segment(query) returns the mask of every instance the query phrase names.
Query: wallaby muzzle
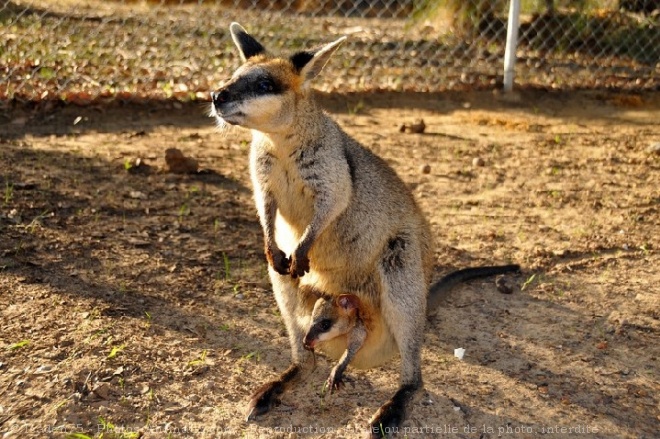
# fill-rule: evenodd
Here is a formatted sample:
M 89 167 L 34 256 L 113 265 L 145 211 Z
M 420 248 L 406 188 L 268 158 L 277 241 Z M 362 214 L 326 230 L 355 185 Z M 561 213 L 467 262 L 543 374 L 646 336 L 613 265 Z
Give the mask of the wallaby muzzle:
M 233 99 L 232 93 L 228 89 L 226 86 L 215 92 L 211 92 L 211 96 L 213 104 L 216 110 L 221 110 L 222 106 L 232 101 Z
M 314 351 L 314 346 L 316 341 L 315 337 L 308 333 L 305 337 L 304 340 L 303 344 L 305 349 L 310 351 Z

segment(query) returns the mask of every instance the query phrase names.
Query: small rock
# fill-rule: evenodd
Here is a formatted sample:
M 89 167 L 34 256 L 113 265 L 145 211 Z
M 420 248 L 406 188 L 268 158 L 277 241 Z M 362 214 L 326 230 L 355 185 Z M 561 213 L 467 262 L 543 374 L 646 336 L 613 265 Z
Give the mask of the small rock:
M 35 370 L 35 373 L 39 374 L 43 374 L 52 372 L 53 368 L 52 366 L 44 365 L 40 366 Z
M 145 160 L 139 157 L 130 159 L 125 162 L 124 166 L 127 172 L 131 174 L 148 174 L 153 173 L 154 169 L 151 165 L 147 164 Z
M 496 279 L 495 284 L 498 291 L 503 294 L 512 294 L 513 292 L 513 288 L 508 282 L 505 276 L 500 275 Z
M 656 142 L 658 143 L 651 144 L 647 149 L 647 152 L 656 154 L 660 155 L 660 142 Z
M 18 117 L 9 122 L 13 125 L 24 126 L 28 122 L 28 118 L 26 117 Z
M 428 164 L 423 164 L 420 169 L 423 174 L 430 174 L 431 170 L 431 166 Z
M 93 393 L 100 398 L 105 400 L 109 398 L 110 394 L 110 388 L 109 384 L 105 383 L 102 383 L 94 388 Z
M 141 248 L 147 247 L 151 244 L 149 241 L 137 238 L 129 237 L 127 240 L 130 244 L 136 247 Z
M 143 200 L 147 199 L 147 195 L 142 192 L 138 191 L 130 191 L 129 193 L 129 197 L 133 199 L 139 199 Z
M 403 133 L 405 132 L 410 133 L 416 133 L 420 134 L 425 132 L 426 125 L 423 119 L 420 119 L 415 122 L 411 124 L 404 124 L 400 126 L 399 131 Z
M 426 127 L 425 123 L 423 119 L 421 119 L 410 125 L 410 132 L 413 133 L 424 133 Z
M 485 161 L 483 158 L 479 157 L 475 157 L 472 161 L 472 166 L 477 167 L 481 167 L 485 166 Z
M 185 156 L 178 148 L 170 148 L 166 150 L 165 159 L 170 172 L 178 174 L 184 174 L 195 173 L 198 171 L 199 167 L 197 160 Z

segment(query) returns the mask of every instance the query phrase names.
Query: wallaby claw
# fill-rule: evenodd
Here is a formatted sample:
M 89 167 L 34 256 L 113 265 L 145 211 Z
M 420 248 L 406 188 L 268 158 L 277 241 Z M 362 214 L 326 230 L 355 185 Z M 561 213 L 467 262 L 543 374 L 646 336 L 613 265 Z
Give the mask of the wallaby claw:
M 338 373 L 333 369 L 325 383 L 324 390 L 330 394 L 333 394 L 334 392 L 344 388 L 347 382 L 353 382 L 353 379 L 344 376 L 343 373 Z
M 288 275 L 290 269 L 291 261 L 282 250 L 278 249 L 272 249 L 267 246 L 266 249 L 266 256 L 269 263 L 273 268 L 276 272 L 282 275 Z
M 327 380 L 325 386 L 326 391 L 330 394 L 333 394 L 334 392 L 339 390 L 345 386 L 345 384 L 344 380 L 340 377 L 336 378 L 332 376 L 330 376 Z
M 291 261 L 289 269 L 290 275 L 295 279 L 303 276 L 310 271 L 310 261 L 307 256 L 303 256 L 299 257 L 294 254 L 291 258 Z

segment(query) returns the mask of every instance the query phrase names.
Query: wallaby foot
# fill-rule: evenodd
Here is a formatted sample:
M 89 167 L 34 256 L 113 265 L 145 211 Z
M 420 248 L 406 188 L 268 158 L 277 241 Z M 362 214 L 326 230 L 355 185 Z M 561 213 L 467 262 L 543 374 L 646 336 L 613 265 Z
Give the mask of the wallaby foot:
M 269 411 L 273 406 L 279 402 L 279 396 L 285 391 L 288 386 L 299 374 L 301 370 L 301 366 L 297 364 L 292 364 L 277 380 L 271 381 L 264 384 L 252 394 L 247 410 L 246 422 L 252 421 L 257 417 Z
M 400 425 L 406 418 L 407 410 L 416 392 L 421 387 L 418 385 L 411 384 L 401 386 L 389 401 L 382 406 L 371 419 L 367 437 L 372 439 L 390 437 L 398 432 Z

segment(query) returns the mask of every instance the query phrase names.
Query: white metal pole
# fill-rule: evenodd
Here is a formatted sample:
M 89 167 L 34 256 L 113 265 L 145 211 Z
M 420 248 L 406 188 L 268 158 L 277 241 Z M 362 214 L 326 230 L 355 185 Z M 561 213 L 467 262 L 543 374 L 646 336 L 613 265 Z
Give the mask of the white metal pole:
M 511 92 L 513 88 L 513 82 L 515 71 L 515 65 L 519 26 L 520 4 L 520 0 L 510 0 L 510 4 L 508 20 L 506 45 L 504 59 L 504 77 L 503 79 L 505 92 Z

